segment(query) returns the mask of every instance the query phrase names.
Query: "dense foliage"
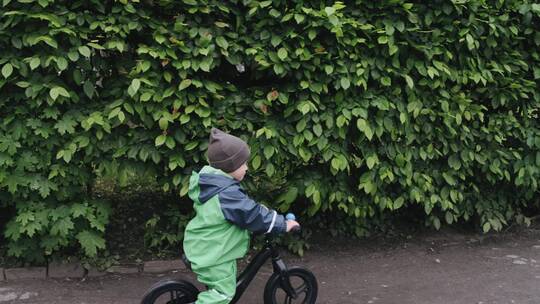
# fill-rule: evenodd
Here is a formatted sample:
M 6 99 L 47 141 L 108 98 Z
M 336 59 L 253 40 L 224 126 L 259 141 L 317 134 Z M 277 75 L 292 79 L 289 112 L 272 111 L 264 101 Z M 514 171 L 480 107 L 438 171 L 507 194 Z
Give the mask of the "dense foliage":
M 362 234 L 369 220 L 404 208 L 418 206 L 424 210 L 427 224 L 439 228 L 442 222 L 475 221 L 486 231 L 500 229 L 510 221 L 527 222 L 523 211 L 537 203 L 540 172 L 540 91 L 540 5 L 526 1 L 366 1 L 252 1 L 182 0 L 101 1 L 3 0 L 0 9 L 0 209 L 12 215 L 4 230 L 9 255 L 36 262 L 65 249 L 78 250 L 90 257 L 105 247 L 104 237 L 112 206 L 91 194 L 96 176 L 115 175 L 123 182 L 132 174 L 154 174 L 165 191 L 177 191 L 183 198 L 178 203 L 189 204 L 185 197 L 190 172 L 203 166 L 209 126 L 217 126 L 247 139 L 252 147 L 251 176 L 246 185 L 260 200 L 284 211 L 292 208 L 304 217 L 338 213 L 347 230 Z M 159 218 L 153 217 L 147 227 L 161 227 Z M 178 220 L 180 215 L 165 218 Z

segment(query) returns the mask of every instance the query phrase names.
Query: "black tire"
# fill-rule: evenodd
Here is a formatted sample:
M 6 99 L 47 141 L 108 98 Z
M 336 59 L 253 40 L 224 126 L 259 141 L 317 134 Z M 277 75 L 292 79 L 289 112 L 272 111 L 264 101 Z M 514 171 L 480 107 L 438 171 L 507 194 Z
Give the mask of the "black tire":
M 281 284 L 281 279 L 279 274 L 274 273 L 270 278 L 266 285 L 264 293 L 264 303 L 267 304 L 290 303 L 315 304 L 316 302 L 318 291 L 318 286 L 317 281 L 313 273 L 306 269 L 298 267 L 293 267 L 288 270 L 289 278 L 292 286 L 298 294 L 298 298 L 294 299 L 286 293 Z
M 164 281 L 161 281 L 153 285 L 145 294 L 140 304 L 183 304 L 192 303 L 196 301 L 199 290 L 190 282 L 183 280 L 168 280 Z

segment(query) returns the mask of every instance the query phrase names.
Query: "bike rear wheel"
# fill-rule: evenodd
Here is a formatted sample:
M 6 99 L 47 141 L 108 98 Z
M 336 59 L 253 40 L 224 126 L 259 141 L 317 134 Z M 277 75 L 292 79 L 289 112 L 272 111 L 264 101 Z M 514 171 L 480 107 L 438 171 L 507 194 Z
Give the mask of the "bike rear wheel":
M 158 282 L 149 289 L 144 296 L 140 304 L 186 304 L 195 302 L 199 291 L 192 283 L 184 280 L 168 280 L 166 281 Z
M 287 293 L 283 287 L 282 284 L 280 275 L 275 273 L 272 275 L 267 283 L 264 294 L 264 304 L 276 304 L 281 303 L 290 304 L 294 303 L 303 304 L 315 304 L 318 292 L 318 286 L 317 281 L 313 273 L 306 269 L 298 267 L 293 267 L 288 270 L 288 274 L 291 287 L 295 290 L 297 297 L 295 298 Z

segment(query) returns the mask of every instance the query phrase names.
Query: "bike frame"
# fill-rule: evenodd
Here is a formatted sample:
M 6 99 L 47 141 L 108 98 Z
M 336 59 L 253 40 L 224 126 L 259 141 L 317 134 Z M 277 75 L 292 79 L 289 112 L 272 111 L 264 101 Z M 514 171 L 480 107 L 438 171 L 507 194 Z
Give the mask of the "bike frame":
M 261 267 L 265 264 L 268 259 L 272 258 L 273 269 L 274 273 L 279 275 L 281 279 L 283 288 L 287 294 L 294 298 L 297 297 L 296 293 L 290 284 L 288 277 L 288 271 L 287 267 L 281 258 L 279 252 L 271 242 L 269 237 L 265 237 L 265 246 L 257 254 L 240 275 L 237 280 L 237 284 L 235 296 L 230 303 L 233 304 L 239 300 Z

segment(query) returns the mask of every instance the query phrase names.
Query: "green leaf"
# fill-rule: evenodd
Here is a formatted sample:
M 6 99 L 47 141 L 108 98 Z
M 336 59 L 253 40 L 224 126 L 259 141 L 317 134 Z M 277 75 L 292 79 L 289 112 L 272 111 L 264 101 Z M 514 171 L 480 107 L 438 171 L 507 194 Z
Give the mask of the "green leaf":
M 229 45 L 227 41 L 223 36 L 220 36 L 216 38 L 216 43 L 222 48 L 226 50 L 227 49 Z
M 368 124 L 366 120 L 362 118 L 359 118 L 357 121 L 357 128 L 364 133 L 370 142 L 373 136 L 373 132 L 371 128 Z
M 454 170 L 459 170 L 461 167 L 461 163 L 458 155 L 454 154 L 455 155 L 450 156 L 448 160 L 448 162 L 451 168 L 456 169 Z
M 29 65 L 31 69 L 32 70 L 33 70 L 39 66 L 40 64 L 40 58 L 38 57 L 34 57 L 30 60 Z
M 335 68 L 331 65 L 326 65 L 324 69 L 325 69 L 326 74 L 331 75 L 334 69 Z
M 272 177 L 273 176 L 275 172 L 275 168 L 273 164 L 269 163 L 268 165 L 267 163 L 266 170 L 266 174 L 270 177 Z
M 260 167 L 261 163 L 261 157 L 258 155 L 257 155 L 253 158 L 252 162 L 252 166 L 254 170 L 256 170 Z
M 71 61 L 76 62 L 79 58 L 79 53 L 76 51 L 72 51 L 68 52 L 68 57 Z
M 190 79 L 185 79 L 180 83 L 179 88 L 180 91 L 183 90 L 188 87 L 192 84 L 192 80 Z
M 409 88 L 412 88 L 410 89 L 414 88 L 414 83 L 412 78 L 408 75 L 404 75 L 406 81 Z
M 156 147 L 160 146 L 164 144 L 166 140 L 166 135 L 163 135 L 163 134 L 159 136 L 155 139 L 155 145 Z
M 188 151 L 192 150 L 197 147 L 199 143 L 195 141 L 196 142 L 191 142 L 185 146 L 185 150 Z
M 274 152 L 275 151 L 273 146 L 267 145 L 264 149 L 264 154 L 266 158 L 266 159 L 270 159 L 273 156 Z
M 453 215 L 449 212 L 446 212 L 445 217 L 445 219 L 448 224 L 452 224 L 454 217 L 453 219 Z
M 74 229 L 74 224 L 72 220 L 68 217 L 67 217 L 60 219 L 53 224 L 50 231 L 51 235 L 58 236 L 67 236 L 72 229 Z
M 286 49 L 284 48 L 280 48 L 278 51 L 278 56 L 282 61 L 284 60 L 288 57 L 288 53 Z
M 60 57 L 56 59 L 57 66 L 60 71 L 62 71 L 66 69 L 68 65 L 68 63 L 66 59 L 62 57 Z
M 296 187 L 289 187 L 287 191 L 279 196 L 279 197 L 275 200 L 279 202 L 283 202 L 285 207 L 289 207 L 291 203 L 295 201 L 298 195 L 298 188 Z M 281 212 L 285 212 L 288 210 L 280 209 Z
M 86 80 L 83 86 L 83 90 L 88 97 L 91 98 L 93 97 L 94 91 L 94 87 L 91 81 L 90 80 Z
M 60 87 L 56 86 L 58 87 L 53 87 L 49 92 L 50 97 L 54 100 L 56 100 L 60 95 L 66 97 L 70 97 L 70 94 L 62 87 Z
M 342 77 L 340 81 L 341 87 L 346 90 L 350 87 L 350 81 L 348 77 Z
M 84 56 L 88 58 L 91 56 L 91 52 L 90 49 L 86 46 L 80 46 L 78 49 L 79 53 Z
M 319 137 L 322 135 L 322 126 L 320 124 L 316 124 L 313 128 L 313 130 L 316 136 Z
M 136 94 L 140 87 L 141 83 L 139 79 L 133 79 L 129 87 L 128 88 L 128 94 L 132 97 Z
M 489 222 L 485 222 L 487 223 L 484 223 L 482 229 L 483 227 L 483 232 L 486 233 L 490 231 L 491 229 L 491 224 Z
M 1 72 L 4 77 L 4 78 L 8 78 L 12 73 L 13 71 L 13 67 L 10 63 L 6 63 L 3 67 L 1 71 Z
M 366 163 L 369 169 L 372 169 L 379 161 L 378 156 L 375 154 L 374 154 L 366 158 Z
M 97 255 L 97 249 L 105 249 L 105 240 L 100 236 L 94 232 L 89 230 L 85 230 L 79 233 L 78 233 L 76 237 L 79 242 L 85 253 L 89 257 L 93 257 Z
M 305 20 L 305 16 L 301 14 L 295 14 L 294 17 L 295 21 L 299 24 Z
M 336 11 L 334 7 L 327 7 L 324 9 L 326 14 L 329 16 L 335 13 L 335 11 Z
M 441 226 L 441 222 L 440 222 L 439 218 L 435 217 L 433 219 L 433 225 L 436 230 L 439 230 Z
M 400 197 L 395 200 L 393 205 L 393 209 L 396 210 L 402 207 L 404 203 L 404 201 L 405 201 L 403 197 Z
M 271 43 L 273 47 L 277 47 L 282 41 L 282 38 L 278 35 L 273 35 L 271 39 Z
M 308 33 L 308 37 L 310 40 L 314 40 L 317 35 L 317 33 L 314 29 L 310 29 Z
M 159 121 L 159 125 L 161 130 L 166 130 L 168 127 L 169 122 L 168 121 L 166 118 L 161 118 Z

